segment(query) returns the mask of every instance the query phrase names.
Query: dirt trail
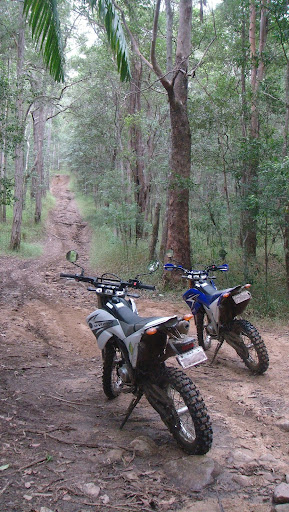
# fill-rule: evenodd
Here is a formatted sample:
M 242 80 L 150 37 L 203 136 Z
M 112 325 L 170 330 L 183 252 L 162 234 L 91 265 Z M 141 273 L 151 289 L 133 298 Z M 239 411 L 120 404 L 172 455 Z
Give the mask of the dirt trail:
M 204 457 L 185 456 L 146 401 L 141 401 L 123 430 L 119 431 L 119 423 L 131 397 L 123 395 L 114 401 L 107 401 L 102 391 L 101 378 L 101 358 L 93 337 L 85 323 L 85 318 L 95 307 L 95 297 L 87 292 L 84 285 L 59 279 L 59 272 L 72 270 L 65 258 L 65 253 L 72 248 L 79 250 L 82 264 L 88 269 L 89 229 L 81 218 L 65 176 L 55 176 L 51 189 L 56 198 L 56 206 L 50 214 L 47 225 L 47 237 L 42 257 L 36 260 L 25 261 L 9 257 L 1 257 L 0 276 L 2 286 L 0 292 L 0 437 L 0 510 L 4 512 L 108 512 L 178 511 L 187 512 L 270 512 L 273 489 L 289 475 L 289 379 L 288 368 L 289 328 L 260 329 L 270 354 L 270 368 L 264 376 L 252 376 L 229 348 L 222 349 L 214 366 L 207 364 L 187 372 L 199 387 L 209 410 L 213 425 L 214 439 L 212 450 Z M 186 310 L 186 304 L 167 302 L 156 295 L 152 300 L 138 299 L 138 308 L 142 315 L 177 313 Z M 144 453 L 133 448 L 130 443 L 140 437 L 151 442 Z

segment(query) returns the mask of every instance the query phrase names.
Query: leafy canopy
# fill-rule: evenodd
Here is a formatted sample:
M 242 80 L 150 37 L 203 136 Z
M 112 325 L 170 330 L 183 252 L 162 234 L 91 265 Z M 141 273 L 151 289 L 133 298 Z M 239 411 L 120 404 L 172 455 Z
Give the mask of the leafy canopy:
M 24 14 L 28 20 L 32 30 L 32 36 L 38 45 L 40 40 L 40 50 L 43 51 L 43 55 L 44 61 L 54 79 L 59 82 L 64 80 L 64 60 L 57 6 L 57 0 L 24 0 Z
M 24 0 L 24 14 L 27 19 L 32 30 L 32 36 L 36 43 L 40 43 L 40 49 L 43 53 L 44 61 L 54 79 L 59 82 L 64 80 L 64 59 L 57 5 L 57 0 Z M 130 79 L 130 70 L 128 54 L 126 42 L 119 17 L 111 0 L 85 0 L 89 4 L 91 8 L 98 7 L 98 12 L 105 25 L 109 42 L 112 50 L 116 57 L 117 67 L 122 81 Z

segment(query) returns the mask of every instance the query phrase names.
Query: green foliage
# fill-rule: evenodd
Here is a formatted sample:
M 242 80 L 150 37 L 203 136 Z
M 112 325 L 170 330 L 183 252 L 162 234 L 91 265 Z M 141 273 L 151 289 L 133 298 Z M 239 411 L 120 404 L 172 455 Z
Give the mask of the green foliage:
M 24 0 L 24 13 L 32 30 L 32 36 L 38 45 L 40 41 L 40 49 L 43 53 L 44 60 L 55 80 L 59 82 L 64 80 L 64 58 L 58 13 L 57 0 Z M 105 25 L 109 42 L 112 50 L 116 56 L 118 70 L 122 81 L 130 79 L 130 71 L 127 47 L 126 42 L 120 21 L 112 0 L 86 0 L 92 8 L 98 3 L 98 12 Z
M 6 178 L 0 178 L 0 205 L 11 205 L 13 201 L 13 191 L 14 183 L 12 179 Z
M 21 258 L 34 258 L 42 254 L 42 242 L 44 239 L 45 232 L 44 230 L 45 224 L 49 210 L 55 205 L 55 200 L 51 194 L 47 194 L 46 198 L 43 201 L 43 205 L 41 223 L 35 224 L 32 220 L 34 217 L 35 204 L 28 198 L 25 210 L 23 211 L 22 234 L 21 246 L 17 256 Z M 13 210 L 11 206 L 7 208 L 7 219 L 6 223 L 1 223 L 0 236 L 0 254 L 14 254 L 14 252 L 9 249 L 10 244 L 12 217 L 13 219 Z
M 24 0 L 24 13 L 28 20 L 32 30 L 32 36 L 35 40 L 37 44 L 40 42 L 40 49 L 43 53 L 44 60 L 55 80 L 59 82 L 64 80 L 64 73 L 63 66 L 64 60 L 61 36 L 59 19 L 58 19 L 57 0 Z
M 109 43 L 113 52 L 116 56 L 118 70 L 122 81 L 130 80 L 131 76 L 130 71 L 129 60 L 127 46 L 121 22 L 112 1 L 110 0 L 86 0 L 92 8 L 98 3 L 98 11 L 101 19 L 104 22 Z

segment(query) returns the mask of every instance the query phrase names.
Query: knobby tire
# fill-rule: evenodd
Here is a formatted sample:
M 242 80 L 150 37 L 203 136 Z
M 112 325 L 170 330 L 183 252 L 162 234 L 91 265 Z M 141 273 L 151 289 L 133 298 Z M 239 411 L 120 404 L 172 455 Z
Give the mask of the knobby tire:
M 195 385 L 187 375 L 181 370 L 171 367 L 164 367 L 163 374 L 165 384 L 162 386 L 164 391 L 171 399 L 171 410 L 166 412 L 163 416 L 158 409 L 154 407 L 154 403 L 147 397 L 151 404 L 160 414 L 163 421 L 179 445 L 186 453 L 191 454 L 203 455 L 210 450 L 212 443 L 213 435 L 211 423 L 205 404 L 198 390 Z M 187 412 L 183 411 L 187 408 Z
M 269 365 L 269 356 L 265 344 L 258 331 L 249 321 L 243 319 L 239 320 L 234 320 L 234 330 L 240 333 L 241 338 L 240 345 L 241 350 L 237 352 L 240 357 L 248 368 L 255 374 L 262 374 L 268 369 Z M 250 350 L 252 350 L 256 357 L 254 359 L 250 354 Z M 246 338 L 250 341 L 249 345 L 245 343 Z
M 204 325 L 204 321 L 207 317 L 204 311 L 205 310 L 199 310 L 197 314 L 196 315 L 196 326 L 198 343 L 206 352 L 211 346 L 211 339 L 207 337 L 205 338 L 204 336 L 205 332 Z
M 103 361 L 103 373 L 102 378 L 103 390 L 106 396 L 110 399 L 114 399 L 120 394 L 121 390 L 121 384 L 122 382 L 120 378 L 117 374 L 118 365 L 118 361 L 122 356 L 120 350 L 115 348 L 115 346 L 111 343 L 107 343 L 102 353 Z

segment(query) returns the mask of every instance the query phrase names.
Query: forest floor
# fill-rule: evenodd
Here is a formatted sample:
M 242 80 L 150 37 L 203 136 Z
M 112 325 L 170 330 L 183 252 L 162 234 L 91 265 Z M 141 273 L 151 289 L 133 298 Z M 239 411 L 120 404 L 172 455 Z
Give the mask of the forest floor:
M 96 308 L 95 295 L 87 292 L 85 285 L 59 278 L 60 272 L 74 272 L 71 266 L 64 258 L 70 248 L 79 250 L 81 262 L 87 271 L 90 239 L 89 227 L 82 220 L 65 176 L 55 176 L 51 190 L 56 198 L 56 204 L 48 219 L 43 254 L 39 259 L 25 261 L 15 257 L 0 257 L 0 326 L 0 512 L 161 512 L 165 511 L 200 512 L 270 512 L 273 490 L 289 475 L 289 375 L 288 371 L 289 327 L 258 326 L 270 354 L 270 367 L 264 376 L 254 376 L 228 347 L 222 348 L 214 365 L 209 364 L 213 354 L 209 350 L 208 363 L 186 371 L 199 388 L 207 406 L 213 424 L 214 438 L 210 452 L 204 456 L 188 456 L 183 453 L 157 415 L 143 398 L 122 430 L 118 428 L 131 396 L 125 394 L 112 401 L 107 400 L 102 390 L 102 371 L 101 356 L 93 336 L 85 322 L 86 316 Z M 136 302 L 141 316 L 164 315 L 186 312 L 186 305 L 180 301 L 170 303 L 156 293 L 147 294 Z M 137 448 L 136 439 L 142 440 L 144 449 Z

